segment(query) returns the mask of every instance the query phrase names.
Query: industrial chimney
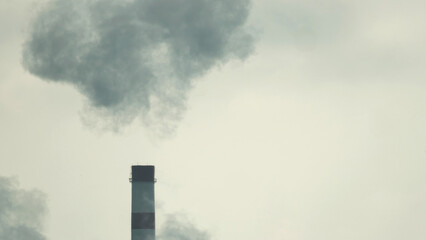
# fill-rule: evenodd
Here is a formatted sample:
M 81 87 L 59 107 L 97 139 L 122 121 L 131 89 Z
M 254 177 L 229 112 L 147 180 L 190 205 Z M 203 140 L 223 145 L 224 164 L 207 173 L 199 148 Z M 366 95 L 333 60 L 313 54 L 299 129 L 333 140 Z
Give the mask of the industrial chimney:
M 132 202 L 131 209 L 132 207 L 131 224 L 131 240 L 155 240 L 155 209 L 154 186 L 155 181 L 154 174 L 154 166 L 146 165 L 136 165 L 132 167 L 132 175 L 130 179 L 129 179 L 132 184 Z

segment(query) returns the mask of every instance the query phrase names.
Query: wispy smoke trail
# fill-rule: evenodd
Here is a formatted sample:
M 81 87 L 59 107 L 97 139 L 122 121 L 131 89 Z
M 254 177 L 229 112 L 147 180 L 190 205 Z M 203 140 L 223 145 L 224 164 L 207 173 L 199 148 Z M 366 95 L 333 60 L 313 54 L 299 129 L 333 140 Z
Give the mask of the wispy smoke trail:
M 187 219 L 181 215 L 169 215 L 166 220 L 163 227 L 162 227 L 158 236 L 158 240 L 209 240 L 210 236 L 207 232 L 199 229 L 195 226 Z
M 42 221 L 46 211 L 45 198 L 44 194 L 36 190 L 30 191 L 19 189 L 15 180 L 7 178 L 0 177 L 0 240 L 45 240 L 45 238 L 40 231 L 42 228 Z
M 24 47 L 23 60 L 24 67 L 36 76 L 49 81 L 70 83 L 89 99 L 89 108 L 105 119 L 113 126 L 121 126 L 130 123 L 139 116 L 149 125 L 159 121 L 164 128 L 171 130 L 185 108 L 186 94 L 195 79 L 213 67 L 226 62 L 232 58 L 244 59 L 251 53 L 253 46 L 252 36 L 245 30 L 245 23 L 249 13 L 250 0 L 128 0 L 124 1 L 102 0 L 52 0 L 38 15 L 33 24 L 31 33 Z

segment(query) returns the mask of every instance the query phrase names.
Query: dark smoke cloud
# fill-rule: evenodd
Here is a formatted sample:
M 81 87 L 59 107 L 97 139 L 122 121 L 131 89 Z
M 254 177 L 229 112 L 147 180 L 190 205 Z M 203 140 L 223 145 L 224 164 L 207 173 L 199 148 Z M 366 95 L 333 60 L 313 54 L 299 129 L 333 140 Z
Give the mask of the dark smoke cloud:
M 149 126 L 160 120 L 162 127 L 173 128 L 173 123 L 178 120 L 185 107 L 186 94 L 196 78 L 201 76 L 213 67 L 224 63 L 233 58 L 245 59 L 253 49 L 252 38 L 244 26 L 249 13 L 250 0 L 125 0 L 121 1 L 105 0 L 52 0 L 35 18 L 30 36 L 24 46 L 23 61 L 24 67 L 36 76 L 49 81 L 69 83 L 75 87 L 89 99 L 89 108 L 115 126 L 131 123 L 139 115 Z
M 210 236 L 207 232 L 199 229 L 188 220 L 185 216 L 181 215 L 169 215 L 166 221 L 157 238 L 160 240 L 209 240 Z
M 41 233 L 43 219 L 46 211 L 45 198 L 44 194 L 36 190 L 28 191 L 19 189 L 15 180 L 8 178 L 0 177 L 0 240 L 44 240 L 46 239 Z

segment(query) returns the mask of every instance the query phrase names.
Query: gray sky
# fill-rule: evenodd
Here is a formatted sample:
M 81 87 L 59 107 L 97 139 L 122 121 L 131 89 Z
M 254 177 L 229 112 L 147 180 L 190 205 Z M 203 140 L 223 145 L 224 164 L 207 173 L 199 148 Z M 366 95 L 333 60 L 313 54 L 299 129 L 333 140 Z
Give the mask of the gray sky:
M 182 213 L 201 230 L 206 230 L 212 239 L 330 240 L 351 239 L 426 239 L 426 127 L 426 94 L 425 71 L 426 59 L 425 2 L 411 0 L 401 1 L 273 0 L 253 1 L 248 23 L 255 40 L 255 51 L 245 60 L 233 59 L 209 70 L 194 80 L 192 89 L 187 92 L 186 107 L 174 133 L 166 138 L 157 137 L 139 118 L 116 133 L 89 128 L 82 120 L 88 99 L 71 85 L 43 81 L 24 70 L 21 63 L 22 46 L 29 31 L 29 25 L 43 1 L 16 0 L 0 3 L 0 143 L 0 177 L 16 176 L 20 183 L 14 193 L 37 188 L 46 195 L 47 215 L 43 217 L 43 233 L 48 240 L 130 239 L 130 185 L 127 180 L 132 163 L 156 164 L 158 181 L 156 185 L 158 222 L 162 226 L 167 214 Z

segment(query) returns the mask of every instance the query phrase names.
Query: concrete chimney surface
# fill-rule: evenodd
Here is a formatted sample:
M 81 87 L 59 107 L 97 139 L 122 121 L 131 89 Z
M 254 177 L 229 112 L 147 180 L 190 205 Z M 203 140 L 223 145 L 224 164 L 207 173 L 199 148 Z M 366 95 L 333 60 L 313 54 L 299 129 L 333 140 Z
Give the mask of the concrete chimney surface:
M 136 165 L 132 167 L 132 175 L 131 179 L 132 185 L 132 233 L 132 240 L 155 240 L 155 206 L 154 185 L 155 181 L 154 174 L 155 170 L 154 166 L 148 165 Z

